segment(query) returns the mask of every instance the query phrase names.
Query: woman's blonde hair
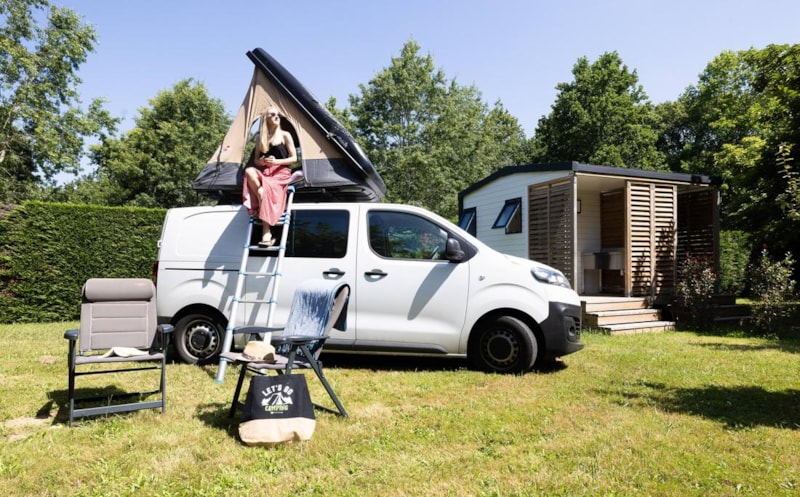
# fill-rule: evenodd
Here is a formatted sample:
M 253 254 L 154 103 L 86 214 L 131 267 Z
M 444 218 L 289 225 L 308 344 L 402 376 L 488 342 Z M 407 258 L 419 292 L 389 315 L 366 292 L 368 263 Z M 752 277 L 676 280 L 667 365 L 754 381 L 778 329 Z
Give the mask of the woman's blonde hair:
M 280 117 L 280 114 L 275 107 L 269 107 L 265 113 L 261 115 L 261 120 L 259 128 L 259 141 L 260 153 L 266 153 L 270 145 L 270 138 L 272 138 L 272 144 L 277 145 L 283 142 L 283 136 L 281 132 L 282 130 L 280 123 L 279 122 L 276 128 L 274 134 L 270 137 L 268 122 L 270 112 L 276 112 Z

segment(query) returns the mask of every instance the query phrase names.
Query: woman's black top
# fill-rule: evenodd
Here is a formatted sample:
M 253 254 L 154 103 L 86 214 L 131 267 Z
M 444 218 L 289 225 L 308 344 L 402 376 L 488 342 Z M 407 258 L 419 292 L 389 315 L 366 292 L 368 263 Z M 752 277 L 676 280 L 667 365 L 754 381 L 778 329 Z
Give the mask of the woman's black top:
M 289 157 L 288 151 L 284 143 L 281 143 L 277 145 L 270 144 L 270 145 L 266 153 L 263 153 L 260 158 L 265 158 L 271 156 L 277 159 L 283 159 Z

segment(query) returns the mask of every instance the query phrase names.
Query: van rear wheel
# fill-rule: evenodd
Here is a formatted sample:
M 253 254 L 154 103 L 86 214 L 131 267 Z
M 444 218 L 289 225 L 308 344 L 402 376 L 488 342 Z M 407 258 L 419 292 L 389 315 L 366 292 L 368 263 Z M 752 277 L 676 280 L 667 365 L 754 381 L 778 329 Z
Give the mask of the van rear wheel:
M 212 364 L 218 360 L 221 352 L 223 338 L 226 325 L 221 317 L 200 312 L 188 314 L 180 319 L 175 325 L 175 345 L 179 358 L 184 362 L 191 364 Z
M 477 335 L 470 340 L 468 352 L 468 357 L 473 366 L 486 372 L 507 373 L 513 374 L 526 372 L 532 368 L 538 354 L 538 344 L 532 331 L 522 320 L 509 316 L 501 316 L 486 323 L 481 329 L 477 330 Z

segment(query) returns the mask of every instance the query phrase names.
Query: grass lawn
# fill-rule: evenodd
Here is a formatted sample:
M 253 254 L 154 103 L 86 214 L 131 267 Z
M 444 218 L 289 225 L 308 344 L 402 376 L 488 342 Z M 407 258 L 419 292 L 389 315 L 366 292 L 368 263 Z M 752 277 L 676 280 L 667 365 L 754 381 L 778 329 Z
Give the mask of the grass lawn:
M 584 334 L 585 350 L 565 358 L 559 367 L 520 376 L 489 375 L 467 369 L 463 361 L 323 355 L 328 376 L 349 413 L 349 420 L 318 411 L 316 431 L 311 441 L 268 448 L 242 446 L 227 412 L 234 385 L 234 369 L 230 368 L 223 384 L 215 383 L 216 368 L 170 364 L 168 370 L 168 412 L 150 410 L 99 418 L 83 418 L 68 429 L 60 412 L 65 400 L 67 343 L 62 333 L 77 323 L 0 325 L 0 486 L 5 496 L 54 495 L 96 496 L 325 495 L 382 496 L 619 496 L 800 495 L 800 342 L 674 332 L 623 336 Z M 314 399 L 328 401 L 315 378 L 309 380 Z

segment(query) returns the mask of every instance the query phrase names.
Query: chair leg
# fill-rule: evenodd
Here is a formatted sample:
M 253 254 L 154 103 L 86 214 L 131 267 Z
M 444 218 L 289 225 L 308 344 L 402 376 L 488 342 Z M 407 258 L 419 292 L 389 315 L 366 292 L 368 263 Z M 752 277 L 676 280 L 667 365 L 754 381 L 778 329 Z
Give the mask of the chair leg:
M 239 399 L 241 391 L 246 374 L 247 368 L 247 364 L 240 364 L 241 369 L 230 408 L 229 415 L 230 419 L 234 417 L 236 409 L 240 404 Z
M 162 360 L 161 369 L 160 373 L 161 373 L 160 383 L 161 409 L 162 414 L 166 413 L 166 350 L 164 353 L 164 357 Z
M 339 399 L 325 377 L 320 364 L 308 350 L 304 344 L 302 347 L 308 361 L 318 378 L 325 388 L 331 399 L 337 408 L 340 415 L 346 418 L 348 415 Z M 334 412 L 332 409 L 328 409 L 321 406 L 324 409 Z
M 70 345 L 68 357 L 68 426 L 72 427 L 74 418 L 75 400 L 75 343 L 71 341 Z

